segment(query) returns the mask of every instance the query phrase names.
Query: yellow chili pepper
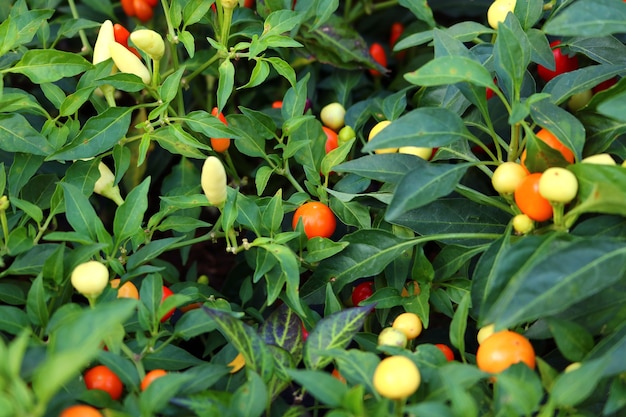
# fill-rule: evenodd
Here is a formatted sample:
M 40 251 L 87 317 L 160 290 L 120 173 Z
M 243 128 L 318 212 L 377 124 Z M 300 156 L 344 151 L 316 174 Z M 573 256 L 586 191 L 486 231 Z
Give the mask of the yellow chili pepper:
M 201 177 L 201 186 L 209 202 L 213 205 L 218 207 L 222 207 L 227 197 L 227 176 L 223 165 L 219 158 L 210 155 L 205 161 L 202 168 Z
M 135 46 L 150 56 L 151 59 L 157 61 L 163 57 L 165 49 L 165 44 L 162 37 L 155 31 L 147 29 L 135 30 L 130 34 L 130 38 Z
M 116 42 L 109 45 L 111 56 L 116 66 L 121 72 L 133 74 L 141 78 L 145 84 L 149 84 L 151 80 L 151 73 L 141 60 L 124 46 Z
M 95 65 L 108 59 L 111 58 L 111 53 L 109 47 L 112 43 L 115 43 L 114 31 L 113 26 L 111 20 L 107 20 L 102 23 L 94 46 L 92 63 Z

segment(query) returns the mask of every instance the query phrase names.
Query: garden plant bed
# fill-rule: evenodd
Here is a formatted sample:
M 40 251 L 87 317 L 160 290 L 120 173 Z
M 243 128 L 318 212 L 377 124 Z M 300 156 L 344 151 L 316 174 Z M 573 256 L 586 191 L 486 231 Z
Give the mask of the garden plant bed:
M 614 0 L 296 0 L 11 0 L 0 3 L 0 417 L 301 416 L 357 417 L 620 416 L 626 413 L 626 1 Z

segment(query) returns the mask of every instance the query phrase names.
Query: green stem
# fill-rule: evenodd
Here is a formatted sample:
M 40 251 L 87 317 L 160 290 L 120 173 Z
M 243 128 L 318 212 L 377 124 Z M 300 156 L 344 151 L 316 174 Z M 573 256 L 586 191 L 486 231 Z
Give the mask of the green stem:
M 304 189 L 297 181 L 293 176 L 290 171 L 288 160 L 285 160 L 284 169 L 282 170 L 282 174 L 294 187 L 298 192 L 300 192 L 307 193 Z
M 227 149 L 223 154 L 225 159 L 228 170 L 229 173 L 234 177 L 236 184 L 240 184 L 241 183 L 241 179 L 239 176 L 235 166 L 229 153 Z
M 9 233 L 7 216 L 6 215 L 6 210 L 0 210 L 0 221 L 2 229 L 3 235 L 3 245 L 5 249 L 8 249 L 8 237 Z
M 171 20 L 170 17 L 168 1 L 166 0 L 161 0 L 162 5 L 167 26 L 169 35 L 170 35 L 171 39 L 174 43 L 178 43 L 177 40 L 176 34 Z
M 152 83 L 152 87 L 156 89 L 158 86 L 160 82 L 160 60 L 152 60 L 153 66 Z
M 82 43 L 81 54 L 87 54 L 91 52 L 92 48 L 88 40 L 84 30 L 80 29 L 79 34 Z M 77 10 L 74 0 L 67 0 L 74 19 L 79 19 L 80 17 Z
M 221 54 L 217 53 L 214 55 L 207 61 L 195 70 L 188 76 L 184 80 L 187 85 L 189 85 L 190 81 L 200 74 L 220 58 L 220 55 Z
M 564 230 L 566 229 L 564 221 L 564 203 L 549 201 L 553 209 L 553 224 L 557 230 Z
M 394 406 L 395 416 L 400 417 L 404 416 L 403 415 L 405 400 L 406 399 L 398 399 L 394 401 Z
M 507 213 L 513 214 L 513 215 L 518 213 L 509 205 L 503 203 L 496 198 L 490 197 L 483 194 L 469 187 L 460 184 L 455 187 L 455 191 L 469 199 L 469 200 L 477 202 L 483 205 L 491 206 L 499 209 Z

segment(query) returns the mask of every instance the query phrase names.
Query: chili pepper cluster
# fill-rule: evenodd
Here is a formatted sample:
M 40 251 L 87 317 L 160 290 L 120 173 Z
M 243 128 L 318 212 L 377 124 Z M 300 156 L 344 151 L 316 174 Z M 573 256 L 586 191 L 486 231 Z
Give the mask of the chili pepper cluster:
M 159 0 L 121 0 L 121 4 L 124 11 L 127 16 L 132 17 L 137 17 L 140 21 L 144 23 L 148 21 L 153 17 L 154 12 L 153 8 L 157 6 Z

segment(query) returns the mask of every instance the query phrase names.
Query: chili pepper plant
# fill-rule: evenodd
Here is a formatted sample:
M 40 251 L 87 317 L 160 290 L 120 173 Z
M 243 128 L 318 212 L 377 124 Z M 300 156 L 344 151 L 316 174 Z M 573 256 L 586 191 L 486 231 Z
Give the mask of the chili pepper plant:
M 160 0 L 6 0 L 0 6 L 0 416 L 56 416 L 84 410 L 103 416 L 423 416 L 618 416 L 626 411 L 626 47 L 626 3 L 618 0 L 499 0 L 495 1 L 354 0 Z M 404 340 L 389 342 L 378 334 L 390 326 Z M 152 369 L 159 377 L 141 384 Z M 407 324 L 398 332 L 399 315 Z

